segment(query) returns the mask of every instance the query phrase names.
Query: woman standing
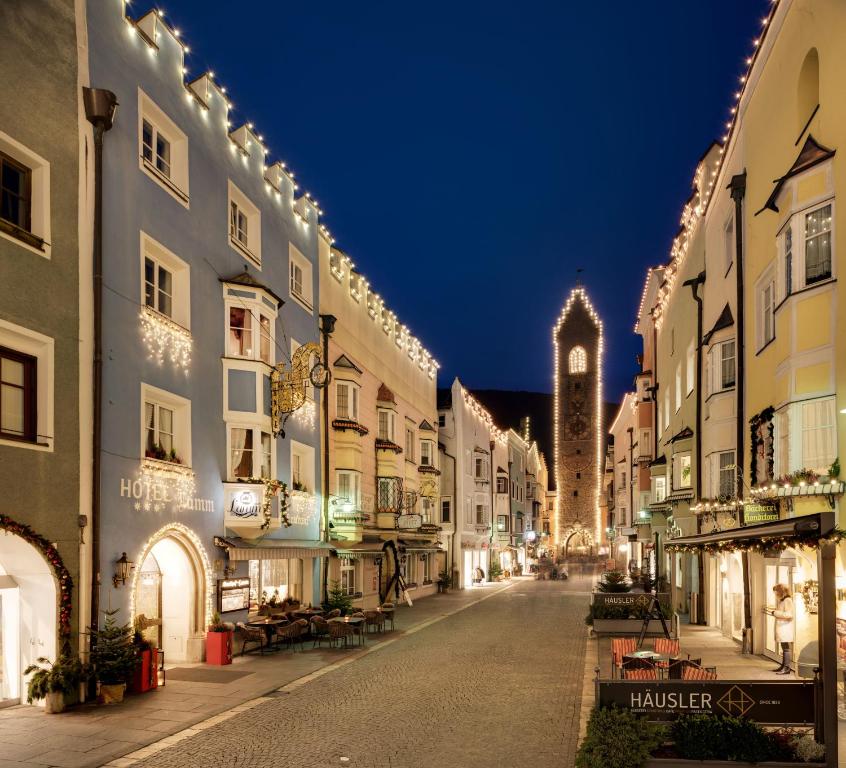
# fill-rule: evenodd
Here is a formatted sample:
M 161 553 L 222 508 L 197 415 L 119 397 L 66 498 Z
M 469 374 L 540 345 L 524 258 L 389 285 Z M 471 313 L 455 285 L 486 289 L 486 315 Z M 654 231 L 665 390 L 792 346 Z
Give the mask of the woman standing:
M 794 612 L 793 601 L 788 587 L 784 584 L 779 583 L 772 588 L 776 598 L 776 607 L 768 612 L 775 618 L 775 641 L 781 645 L 782 653 L 782 661 L 780 667 L 775 670 L 777 674 L 787 675 L 791 673 L 791 644 L 794 640 L 794 626 L 793 622 Z

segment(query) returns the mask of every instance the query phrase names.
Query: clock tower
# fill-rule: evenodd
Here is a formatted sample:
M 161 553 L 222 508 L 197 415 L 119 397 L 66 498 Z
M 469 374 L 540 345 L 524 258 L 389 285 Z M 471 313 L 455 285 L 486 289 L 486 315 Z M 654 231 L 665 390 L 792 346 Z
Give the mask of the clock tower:
M 555 390 L 554 399 L 555 476 L 557 500 L 554 536 L 557 551 L 565 555 L 578 553 L 595 554 L 602 537 L 600 506 L 604 434 L 601 382 L 603 335 L 601 322 L 584 288 L 578 285 L 571 292 L 553 329 Z

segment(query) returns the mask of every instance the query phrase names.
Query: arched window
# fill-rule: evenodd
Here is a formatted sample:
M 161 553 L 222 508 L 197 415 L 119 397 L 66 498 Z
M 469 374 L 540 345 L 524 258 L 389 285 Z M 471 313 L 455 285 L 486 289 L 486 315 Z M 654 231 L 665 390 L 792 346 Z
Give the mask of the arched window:
M 816 48 L 812 48 L 807 54 L 800 69 L 797 94 L 797 117 L 798 131 L 803 129 L 819 103 L 819 58 Z
M 569 365 L 569 373 L 584 373 L 587 369 L 587 357 L 585 349 L 579 345 L 570 350 L 568 361 Z

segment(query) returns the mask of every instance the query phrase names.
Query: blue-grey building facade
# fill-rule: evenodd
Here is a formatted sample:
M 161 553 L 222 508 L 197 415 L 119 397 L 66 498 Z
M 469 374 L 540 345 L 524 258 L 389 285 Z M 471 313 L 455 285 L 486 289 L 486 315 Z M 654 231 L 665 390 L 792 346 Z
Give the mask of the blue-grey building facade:
M 105 138 L 103 169 L 103 418 L 100 553 L 100 606 L 123 609 L 122 619 L 139 620 L 147 635 L 163 648 L 167 661 L 201 659 L 207 621 L 218 610 L 225 621 L 242 621 L 266 596 L 318 603 L 320 592 L 320 490 L 319 390 L 308 386 L 306 403 L 284 424 L 284 437 L 271 434 L 271 369 L 277 363 L 287 365 L 297 346 L 318 341 L 318 238 L 329 236 L 321 227 L 316 202 L 298 194 L 292 175 L 280 164 L 270 164 L 262 138 L 251 125 L 233 125 L 229 97 L 210 74 L 186 75 L 184 43 L 155 10 L 125 17 L 123 2 L 92 0 L 87 17 L 91 85 L 113 91 L 119 103 L 115 124 Z M 125 583 L 111 579 L 123 552 L 133 564 Z M 285 525 L 277 479 L 291 490 Z

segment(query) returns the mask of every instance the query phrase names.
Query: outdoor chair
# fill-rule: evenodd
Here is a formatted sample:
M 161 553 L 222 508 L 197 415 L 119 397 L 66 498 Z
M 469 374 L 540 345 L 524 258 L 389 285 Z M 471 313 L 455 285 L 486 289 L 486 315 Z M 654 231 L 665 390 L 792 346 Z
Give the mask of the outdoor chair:
M 634 652 L 637 646 L 637 639 L 633 637 L 627 637 L 625 638 L 612 638 L 611 642 L 612 656 L 612 673 L 622 669 L 623 662 L 623 658 L 626 654 Z
M 331 645 L 332 641 L 329 632 L 329 624 L 326 619 L 316 616 L 311 618 L 311 631 L 313 638 L 313 648 L 319 646 L 324 640 Z
M 716 670 L 713 668 L 706 668 L 688 663 L 684 665 L 682 672 L 682 679 L 690 681 L 699 681 L 716 680 L 717 678 Z
M 238 622 L 237 627 L 241 633 L 242 639 L 242 645 L 241 656 L 245 654 L 246 645 L 251 642 L 258 644 L 257 648 L 252 648 L 251 651 L 258 649 L 262 656 L 265 650 L 266 640 L 265 634 L 262 629 L 248 626 L 242 622 Z
M 668 674 L 668 679 L 675 680 L 681 680 L 684 666 L 688 663 L 686 660 L 678 659 L 672 659 L 669 661 Z
M 381 632 L 384 628 L 386 617 L 384 613 L 373 610 L 364 612 L 364 614 L 366 625 L 368 631 L 373 630 Z
M 381 605 L 381 610 L 384 617 L 384 622 L 390 622 L 392 632 L 394 629 L 394 615 L 395 607 L 394 603 L 390 602 L 386 602 Z
M 302 628 L 300 624 L 296 622 L 281 626 L 276 627 L 276 638 L 280 644 L 287 643 L 293 652 L 295 649 L 295 643 L 300 637 L 302 633 Z
M 348 638 L 355 635 L 355 630 L 353 626 L 345 622 L 335 621 L 328 621 L 328 626 L 330 642 L 333 647 L 342 639 L 345 647 L 348 643 Z
M 328 619 L 336 618 L 341 616 L 341 610 L 336 608 L 332 610 L 325 614 L 325 618 Z
M 677 657 L 680 653 L 680 643 L 678 639 L 674 640 L 664 637 L 657 637 L 654 642 L 654 652 L 671 657 Z M 656 666 L 665 669 L 669 667 L 669 661 L 656 661 Z
M 623 679 L 630 680 L 658 680 L 657 671 L 653 666 L 648 668 L 635 668 L 633 669 L 623 668 Z

